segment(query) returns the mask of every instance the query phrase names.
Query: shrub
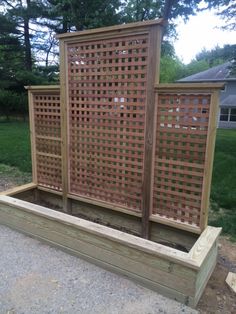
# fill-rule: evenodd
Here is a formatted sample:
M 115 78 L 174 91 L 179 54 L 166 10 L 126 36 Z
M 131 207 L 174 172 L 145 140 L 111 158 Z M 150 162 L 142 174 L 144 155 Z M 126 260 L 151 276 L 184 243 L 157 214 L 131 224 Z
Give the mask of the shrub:
M 26 93 L 18 93 L 8 90 L 1 89 L 0 92 L 0 117 L 5 117 L 8 121 L 12 115 L 13 117 L 19 116 L 25 118 L 28 112 L 27 99 Z

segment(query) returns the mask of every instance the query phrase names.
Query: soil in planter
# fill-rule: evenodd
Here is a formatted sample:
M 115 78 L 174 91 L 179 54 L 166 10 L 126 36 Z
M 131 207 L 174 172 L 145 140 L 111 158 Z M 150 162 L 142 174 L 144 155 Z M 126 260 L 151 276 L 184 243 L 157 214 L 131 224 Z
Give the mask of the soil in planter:
M 92 218 L 80 213 L 81 214 L 70 214 L 75 217 L 76 217 L 102 225 L 117 230 L 136 236 L 141 238 L 140 234 L 136 232 L 134 232 L 122 226 L 121 227 L 115 226 L 109 223 L 110 222 L 105 223 L 99 218 Z M 188 253 L 190 251 L 184 246 L 173 242 L 165 241 L 153 241 L 155 242 L 162 245 L 176 249 L 180 251 Z M 51 203 L 41 199 L 40 200 L 36 202 L 31 202 L 33 203 L 42 206 L 52 209 L 56 211 L 62 212 L 62 208 L 60 206 L 52 204 Z

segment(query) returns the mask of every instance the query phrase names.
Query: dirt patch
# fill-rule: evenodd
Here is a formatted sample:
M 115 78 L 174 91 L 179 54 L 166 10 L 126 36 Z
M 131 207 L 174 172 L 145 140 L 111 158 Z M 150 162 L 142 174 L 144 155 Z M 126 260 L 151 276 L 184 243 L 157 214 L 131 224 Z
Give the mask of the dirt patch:
M 197 309 L 201 314 L 232 314 L 236 313 L 236 295 L 230 290 L 225 281 L 229 271 L 236 272 L 236 243 L 232 243 L 227 237 L 220 237 L 219 246 L 219 250 L 218 263 L 199 302 Z M 18 178 L 17 180 L 13 177 L 0 177 L 0 191 L 2 191 L 24 183 L 25 183 L 25 176 L 22 180 Z
M 0 192 L 6 190 L 10 189 L 16 186 L 18 186 L 26 183 L 31 182 L 31 174 L 29 173 L 25 173 L 21 172 L 18 168 L 7 166 L 9 165 L 0 164 Z
M 222 314 L 231 314 L 236 313 L 236 296 L 230 289 L 226 284 L 225 280 L 229 271 L 236 272 L 236 243 L 232 243 L 229 239 L 225 237 L 221 237 L 219 243 L 219 251 L 218 262 L 213 274 L 210 279 L 202 297 L 198 305 L 197 309 L 203 314 L 207 313 Z

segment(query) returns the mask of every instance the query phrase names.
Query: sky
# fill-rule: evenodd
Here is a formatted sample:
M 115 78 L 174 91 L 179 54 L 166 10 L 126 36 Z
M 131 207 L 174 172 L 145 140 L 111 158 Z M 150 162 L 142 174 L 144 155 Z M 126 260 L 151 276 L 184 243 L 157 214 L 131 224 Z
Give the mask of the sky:
M 185 23 L 181 20 L 178 21 L 177 32 L 179 38 L 173 43 L 174 45 L 177 56 L 186 64 L 190 62 L 195 56 L 198 53 L 204 48 L 208 50 L 212 49 L 218 45 L 222 48 L 224 44 L 236 44 L 236 31 L 224 31 L 218 28 L 224 25 L 224 21 L 215 15 L 214 14 L 215 11 L 206 11 L 199 13 L 195 16 L 190 17 L 189 21 Z

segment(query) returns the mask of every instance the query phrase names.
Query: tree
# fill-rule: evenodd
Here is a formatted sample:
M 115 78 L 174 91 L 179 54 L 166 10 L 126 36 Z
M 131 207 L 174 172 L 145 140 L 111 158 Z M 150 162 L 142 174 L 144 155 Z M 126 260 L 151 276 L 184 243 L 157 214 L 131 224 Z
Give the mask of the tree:
M 17 34 L 16 38 L 21 42 L 24 53 L 24 69 L 29 72 L 34 72 L 36 62 L 41 65 L 44 61 L 46 67 L 51 66 L 50 62 L 53 58 L 53 56 L 58 55 L 57 41 L 56 41 L 54 32 L 50 29 L 47 26 L 50 14 L 47 0 L 24 0 L 26 1 L 18 0 L 12 1 L 4 0 L 0 0 L 0 4 L 3 9 L 3 14 L 4 18 L 13 21 L 17 30 Z
M 199 3 L 202 1 L 200 0 L 195 0 L 197 1 L 189 0 L 178 1 L 168 0 L 162 0 L 158 1 L 154 0 L 125 0 L 123 9 L 122 13 L 124 22 L 131 22 L 147 20 L 152 19 L 164 17 L 163 18 L 170 23 L 167 28 L 167 33 L 172 36 L 176 36 L 175 29 L 175 21 L 174 21 L 177 17 L 181 17 L 186 21 L 190 15 L 194 15 L 197 12 Z
M 85 29 L 94 28 L 119 24 L 121 22 L 120 17 L 121 0 L 92 0 L 88 1 L 66 0 L 46 0 L 45 4 L 46 10 L 44 11 L 49 23 L 46 25 L 57 33 L 63 33 L 75 30 L 80 31 Z
M 187 76 L 204 71 L 210 68 L 226 62 L 231 61 L 231 70 L 230 68 L 231 75 L 235 75 L 236 73 L 235 57 L 236 55 L 236 45 L 226 45 L 222 48 L 218 46 L 211 50 L 208 50 L 204 49 L 199 53 L 196 56 L 191 62 L 183 67 L 182 76 L 183 77 Z
M 13 21 L 16 25 L 19 34 L 18 37 L 23 42 L 24 52 L 24 59 L 25 69 L 28 71 L 32 71 L 33 62 L 32 53 L 31 41 L 31 37 L 34 31 L 31 31 L 31 27 L 33 24 L 33 22 L 37 20 L 37 18 L 41 16 L 42 10 L 40 4 L 40 0 L 36 1 L 26 0 L 25 1 L 19 0 L 12 1 L 4 0 L 0 0 L 0 4 L 4 7 L 5 11 L 5 16 Z
M 204 49 L 199 53 L 196 56 L 196 60 L 204 60 L 209 64 L 209 68 L 210 67 L 223 63 L 227 61 L 234 61 L 232 60 L 236 59 L 236 44 L 234 45 L 225 45 L 222 47 L 220 47 L 218 46 L 211 50 L 208 50 Z
M 183 77 L 184 70 L 184 66 L 181 62 L 177 57 L 173 57 L 168 55 L 165 55 L 161 57 L 160 68 L 160 82 L 163 83 L 172 83 L 179 79 Z
M 218 15 L 222 17 L 225 21 L 226 23 L 224 27 L 223 28 L 231 30 L 235 30 L 236 28 L 236 18 L 235 20 L 236 12 L 236 4 L 235 0 L 208 0 L 204 2 L 208 2 L 207 9 L 216 8 L 218 9 Z
M 24 70 L 23 61 L 23 51 L 22 46 L 18 37 L 19 32 L 18 32 L 16 24 L 5 16 L 1 14 L 0 17 L 1 28 L 0 31 L 0 88 L 15 88 L 16 84 L 15 84 L 14 79 L 16 68 Z

